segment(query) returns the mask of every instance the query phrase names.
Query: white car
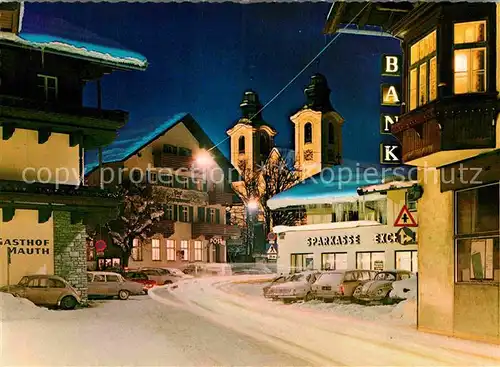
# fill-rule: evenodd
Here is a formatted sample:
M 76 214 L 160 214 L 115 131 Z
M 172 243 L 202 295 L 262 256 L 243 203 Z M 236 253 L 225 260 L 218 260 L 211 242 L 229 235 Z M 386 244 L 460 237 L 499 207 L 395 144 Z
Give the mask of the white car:
M 274 285 L 269 289 L 269 293 L 272 294 L 272 298 L 280 299 L 285 303 L 289 303 L 293 301 L 300 300 L 309 301 L 313 299 L 314 297 L 312 290 L 312 285 L 316 280 L 320 273 L 319 271 L 308 271 L 294 274 L 287 278 L 285 282 Z
M 187 279 L 194 278 L 192 275 L 186 274 L 179 269 L 175 268 L 162 268 L 167 271 L 173 276 L 178 277 L 182 279 Z
M 392 283 L 392 289 L 389 295 L 390 298 L 396 300 L 403 300 L 405 299 L 412 300 L 416 299 L 417 295 L 417 276 L 413 276 L 407 279 L 396 281 Z

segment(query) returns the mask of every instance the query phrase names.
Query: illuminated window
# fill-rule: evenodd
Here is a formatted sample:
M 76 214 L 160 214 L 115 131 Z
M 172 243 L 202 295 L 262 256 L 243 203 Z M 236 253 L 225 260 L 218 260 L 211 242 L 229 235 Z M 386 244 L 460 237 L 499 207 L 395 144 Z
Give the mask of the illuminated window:
M 487 53 L 486 40 L 486 21 L 475 21 L 477 22 L 458 23 L 454 25 L 454 94 L 473 93 L 480 93 L 486 91 L 486 57 Z
M 142 244 L 139 239 L 134 239 L 133 242 L 132 255 L 132 259 L 135 261 L 141 261 L 143 260 L 142 255 Z
M 202 261 L 202 241 L 194 241 L 194 261 Z
M 182 240 L 181 243 L 181 252 L 182 260 L 189 260 L 189 241 L 185 240 Z
M 175 261 L 175 240 L 167 240 L 166 243 L 166 251 L 167 261 Z
M 321 253 L 321 266 L 322 270 L 338 270 L 347 269 L 347 253 Z
M 312 143 L 312 124 L 309 122 L 305 124 L 304 129 L 304 142 L 305 144 L 310 143 Z
M 161 260 L 160 249 L 160 240 L 158 239 L 152 239 L 152 260 L 155 261 L 159 261 Z
M 409 91 L 409 111 L 418 107 L 429 103 L 437 98 L 437 86 L 436 31 L 435 30 L 413 44 L 410 49 Z

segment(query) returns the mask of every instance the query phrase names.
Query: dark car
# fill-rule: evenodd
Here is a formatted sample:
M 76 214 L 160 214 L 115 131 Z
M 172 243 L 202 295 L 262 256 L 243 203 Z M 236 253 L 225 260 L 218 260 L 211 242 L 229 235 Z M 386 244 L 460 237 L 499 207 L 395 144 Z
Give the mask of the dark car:
M 143 272 L 139 271 L 127 271 L 123 273 L 124 278 L 131 281 L 142 284 L 143 286 L 144 293 L 148 294 L 148 290 L 152 288 L 158 284 L 155 280 L 149 278 L 147 274 Z

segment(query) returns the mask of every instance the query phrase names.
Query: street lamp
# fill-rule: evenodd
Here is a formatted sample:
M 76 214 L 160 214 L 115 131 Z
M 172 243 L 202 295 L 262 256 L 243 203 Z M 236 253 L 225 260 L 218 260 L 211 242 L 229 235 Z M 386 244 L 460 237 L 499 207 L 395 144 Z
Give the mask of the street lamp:
M 253 252 L 255 236 L 254 220 L 254 216 L 256 212 L 257 212 L 259 208 L 259 204 L 257 199 L 251 198 L 247 203 L 247 209 L 248 213 L 247 218 L 248 218 L 247 223 L 247 256 L 250 257 Z
M 207 150 L 203 149 L 199 151 L 195 157 L 195 162 L 198 167 L 202 167 L 206 168 L 211 166 L 214 162 L 213 158 Z

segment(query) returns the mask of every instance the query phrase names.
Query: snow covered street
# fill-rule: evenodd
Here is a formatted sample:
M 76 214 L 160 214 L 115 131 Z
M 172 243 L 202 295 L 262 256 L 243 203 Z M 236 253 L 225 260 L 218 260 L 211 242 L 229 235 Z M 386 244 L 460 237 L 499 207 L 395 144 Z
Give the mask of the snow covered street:
M 97 301 L 94 307 L 73 311 L 50 311 L 36 308 L 29 312 L 29 304 L 14 298 L 19 305 L 12 305 L 13 299 L 0 298 L 2 308 L 0 365 L 5 366 L 97 366 L 151 366 L 276 365 L 299 366 L 310 365 L 333 366 L 407 366 L 445 366 L 500 365 L 500 348 L 496 346 L 419 333 L 403 323 L 390 323 L 385 319 L 370 321 L 335 312 L 328 312 L 313 305 L 285 305 L 265 300 L 258 293 L 259 286 L 230 283 L 239 278 L 248 280 L 248 276 L 226 277 L 197 279 L 179 283 L 177 288 L 156 288 L 147 296 L 134 297 L 127 301 Z M 263 276 L 252 276 L 255 280 Z M 23 311 L 16 312 L 12 307 Z

